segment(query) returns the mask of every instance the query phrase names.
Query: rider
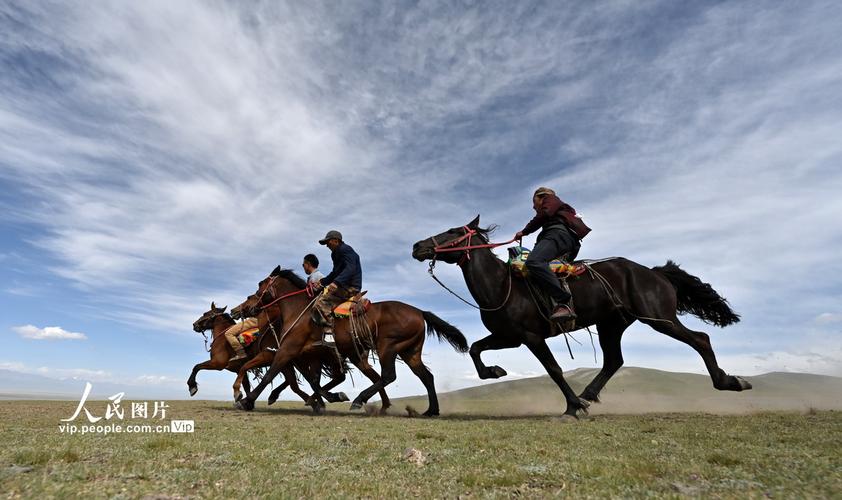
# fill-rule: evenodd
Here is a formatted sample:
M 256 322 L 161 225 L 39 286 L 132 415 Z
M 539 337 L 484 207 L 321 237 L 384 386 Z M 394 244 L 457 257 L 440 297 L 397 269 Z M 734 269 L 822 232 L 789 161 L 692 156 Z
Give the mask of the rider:
M 310 287 L 314 283 L 322 279 L 325 276 L 318 270 L 319 260 L 315 255 L 311 253 L 304 256 L 302 266 L 307 277 L 308 275 L 307 282 Z
M 235 353 L 234 357 L 229 358 L 229 364 L 238 361 L 247 357 L 245 350 L 238 338 L 241 333 L 248 330 L 253 329 L 258 327 L 258 322 L 257 318 L 249 317 L 227 329 L 224 333 L 226 339 L 233 349 Z
M 575 319 L 571 294 L 561 287 L 558 279 L 549 268 L 550 261 L 559 258 L 572 262 L 580 250 L 580 240 L 588 234 L 590 230 L 573 208 L 559 199 L 553 190 L 545 187 L 539 187 L 533 195 L 533 207 L 537 214 L 521 231 L 516 232 L 515 239 L 519 240 L 541 228 L 534 248 L 530 253 L 525 263 L 530 281 L 543 290 L 550 296 L 555 306 L 551 318 L 557 320 Z
M 312 318 L 316 324 L 323 326 L 323 333 L 322 344 L 335 348 L 335 342 L 333 333 L 334 323 L 333 309 L 359 292 L 361 285 L 362 273 L 359 255 L 348 244 L 343 242 L 341 232 L 331 229 L 319 243 L 327 246 L 331 251 L 333 269 L 327 276 L 313 283 L 313 289 L 327 288 L 318 298 L 313 307 Z

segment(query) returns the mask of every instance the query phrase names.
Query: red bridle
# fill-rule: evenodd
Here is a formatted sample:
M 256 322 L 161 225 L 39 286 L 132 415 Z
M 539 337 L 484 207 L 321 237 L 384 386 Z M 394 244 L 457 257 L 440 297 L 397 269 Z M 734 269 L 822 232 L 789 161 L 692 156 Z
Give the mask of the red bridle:
M 276 276 L 271 276 L 266 288 L 258 298 L 258 304 L 256 308 L 260 310 L 265 309 L 289 297 L 305 293 L 312 297 L 310 288 L 308 287 L 304 289 L 288 293 L 274 299 L 267 304 L 261 304 L 266 293 L 269 292 L 274 296 L 274 290 L 272 286 L 275 280 Z
M 450 252 L 464 251 L 465 253 L 459 261 L 458 265 L 462 266 L 465 261 L 470 259 L 470 251 L 475 249 L 494 248 L 512 243 L 517 239 L 513 239 L 499 243 L 488 243 L 475 245 L 471 245 L 471 239 L 478 234 L 477 230 L 464 225 L 465 234 L 443 244 L 439 244 L 434 235 L 431 239 L 435 246 L 433 250 L 435 254 Z M 467 240 L 467 246 L 455 246 L 460 243 Z
M 466 252 L 460 259 L 457 264 L 461 267 L 465 262 L 471 258 L 470 251 L 476 249 L 489 248 L 493 248 L 509 244 L 518 239 L 514 238 L 508 241 L 499 243 L 487 243 L 476 245 L 471 245 L 471 238 L 479 232 L 475 229 L 471 229 L 467 225 L 463 227 L 465 234 L 443 244 L 439 244 L 434 235 L 431 239 L 436 246 L 433 247 L 434 255 L 430 262 L 428 273 L 436 282 L 446 290 L 470 306 L 483 311 L 496 311 L 502 309 L 507 303 L 511 293 L 512 286 L 511 265 L 509 268 L 508 292 L 500 305 L 493 308 L 485 308 L 471 303 L 460 296 L 444 284 L 435 276 L 434 271 L 436 260 L 436 256 L 440 253 L 460 251 Z M 468 243 L 464 246 L 456 246 L 463 241 Z

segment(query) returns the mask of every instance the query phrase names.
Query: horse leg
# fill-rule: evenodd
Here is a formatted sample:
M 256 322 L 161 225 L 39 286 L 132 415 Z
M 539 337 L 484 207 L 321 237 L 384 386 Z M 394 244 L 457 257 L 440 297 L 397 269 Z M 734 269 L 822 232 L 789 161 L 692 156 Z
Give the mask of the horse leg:
M 592 402 L 599 402 L 598 395 L 609 380 L 623 364 L 623 359 L 620 345 L 623 332 L 631 323 L 622 319 L 619 319 L 608 322 L 597 324 L 599 342 L 603 356 L 603 367 L 580 395 L 581 398 Z
M 423 363 L 421 357 L 421 351 L 418 350 L 407 356 L 401 355 L 401 357 L 415 374 L 421 381 L 427 390 L 429 403 L 428 408 L 423 414 L 425 416 L 439 416 L 439 406 L 434 383 L 434 376 Z
M 277 401 L 281 392 L 289 386 L 289 382 L 285 380 L 283 383 L 272 391 L 268 399 L 268 405 L 271 405 Z
M 272 359 L 272 353 L 267 351 L 262 351 L 242 365 L 238 371 L 233 387 L 234 397 L 234 401 L 239 401 L 243 396 L 240 389 L 244 385 L 244 380 L 247 380 L 247 374 L 250 369 L 268 365 Z M 247 388 L 246 394 L 248 394 L 248 390 Z
M 346 380 L 346 376 L 340 367 L 338 374 L 331 379 L 328 384 L 322 387 L 324 394 L 323 394 L 328 402 L 338 402 L 349 401 L 348 396 L 344 392 L 332 393 L 329 391 Z
M 292 347 L 276 351 L 268 371 L 251 393 L 247 394 L 246 397 L 237 402 L 237 408 L 248 411 L 253 410 L 255 401 L 262 392 L 284 367 L 285 368 L 300 351 L 300 347 L 294 346 L 298 349 Z M 291 384 L 293 382 L 288 380 Z
M 359 394 L 352 403 L 351 410 L 359 409 L 376 393 L 382 390 L 396 379 L 396 374 L 395 363 L 397 355 L 394 351 L 385 351 L 379 355 L 381 363 L 381 376 L 379 381 L 374 383 Z
M 486 350 L 496 350 L 519 347 L 522 343 L 521 339 L 494 334 L 492 334 L 473 343 L 469 349 L 469 353 L 474 363 L 478 375 L 480 379 L 500 378 L 507 375 L 507 371 L 498 366 L 487 367 L 481 360 L 481 353 Z
M 323 362 L 319 359 L 311 359 L 306 368 L 310 374 L 304 377 L 312 384 L 315 383 L 314 390 L 325 400 L 330 403 L 345 401 L 349 400 L 347 396 L 343 393 L 336 394 L 329 392 L 329 389 L 334 387 L 345 380 L 346 377 L 341 368 L 341 361 L 336 358 L 332 361 L 338 368 L 334 371 L 340 374 L 332 379 L 327 386 L 320 386 Z
M 688 345 L 698 352 L 702 358 L 711 377 L 714 388 L 720 390 L 739 391 L 748 390 L 752 388 L 750 383 L 739 377 L 729 375 L 719 367 L 712 349 L 709 336 L 705 333 L 691 330 L 680 323 L 677 317 L 673 315 L 669 322 L 661 320 L 656 321 L 641 319 L 640 321 L 647 324 L 657 331 L 663 333 Z
M 306 405 L 312 405 L 314 395 L 311 395 L 303 391 L 298 384 L 297 378 L 294 370 L 294 366 L 291 364 L 282 369 L 281 372 L 284 376 L 286 382 L 292 391 L 300 397 L 304 401 Z M 308 380 L 312 387 L 312 383 L 309 378 Z M 307 378 L 306 374 L 304 378 Z
M 202 370 L 211 370 L 222 371 L 227 365 L 227 359 L 223 359 L 219 357 L 215 357 L 207 361 L 195 365 L 187 382 L 191 398 L 198 392 L 198 385 L 196 381 L 197 373 Z
M 565 380 L 563 376 L 563 372 L 554 357 L 544 338 L 535 334 L 527 333 L 524 340 L 529 349 L 541 363 L 554 382 L 558 385 L 564 395 L 567 402 L 567 407 L 564 414 L 578 419 L 577 413 L 580 411 L 586 412 L 589 405 L 587 401 L 579 398 Z
M 306 370 L 301 372 L 313 391 L 313 394 L 305 400 L 305 404 L 311 406 L 315 414 L 323 414 L 325 410 L 325 404 L 322 398 L 323 389 L 319 386 L 321 375 L 320 364 L 316 364 L 314 369 L 312 364 L 308 366 Z
M 367 357 L 363 357 L 360 359 L 353 363 L 373 384 L 378 384 L 381 379 L 380 375 L 369 363 Z M 386 414 L 386 410 L 391 406 L 391 402 L 384 388 L 381 388 L 379 392 L 381 399 L 381 407 L 379 413 L 382 414 Z

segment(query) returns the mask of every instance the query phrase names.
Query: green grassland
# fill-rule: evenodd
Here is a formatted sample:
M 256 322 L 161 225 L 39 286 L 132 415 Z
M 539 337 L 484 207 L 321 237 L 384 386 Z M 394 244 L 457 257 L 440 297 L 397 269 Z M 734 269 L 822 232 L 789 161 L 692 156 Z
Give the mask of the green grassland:
M 434 419 L 366 415 L 344 411 L 347 404 L 330 406 L 327 416 L 313 416 L 298 403 L 284 402 L 270 408 L 261 402 L 252 414 L 233 410 L 229 403 L 202 401 L 169 401 L 168 419 L 194 419 L 197 429 L 191 434 L 66 435 L 58 432 L 59 419 L 71 416 L 77 401 L 0 401 L 0 495 L 10 498 L 77 497 L 121 498 L 320 497 L 578 497 L 711 496 L 727 498 L 839 498 L 842 493 L 840 450 L 842 446 L 842 413 L 835 411 L 777 412 L 727 416 L 702 414 L 597 415 L 569 424 L 550 414 L 526 416 L 483 416 L 459 412 Z M 407 448 L 419 449 L 424 460 L 404 459 Z M 102 401 L 89 406 L 104 409 Z

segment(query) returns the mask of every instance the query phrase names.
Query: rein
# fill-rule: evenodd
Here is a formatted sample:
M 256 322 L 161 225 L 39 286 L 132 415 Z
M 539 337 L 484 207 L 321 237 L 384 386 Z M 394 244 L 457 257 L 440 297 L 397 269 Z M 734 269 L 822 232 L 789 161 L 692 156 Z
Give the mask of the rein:
M 270 328 L 276 341 L 277 348 L 280 349 L 280 345 L 285 337 L 296 325 L 307 310 L 311 308 L 319 296 L 314 294 L 309 286 L 301 290 L 287 293 L 276 298 L 274 298 L 275 293 L 273 286 L 276 276 L 273 276 L 265 289 L 258 299 L 260 302 L 268 291 L 274 299 L 271 302 L 257 306 L 262 313 L 268 308 L 287 298 L 305 293 L 312 299 L 283 333 L 279 337 L 271 321 L 268 321 Z M 268 312 L 267 319 L 268 320 Z
M 264 305 L 260 305 L 259 308 L 264 309 L 269 307 L 289 297 L 297 295 L 304 293 L 308 293 L 310 291 L 307 289 L 303 289 L 297 291 L 285 294 L 273 300 L 269 303 Z
M 451 252 L 460 252 L 464 251 L 465 255 L 459 260 L 458 265 L 461 267 L 465 262 L 471 258 L 470 251 L 476 249 L 495 248 L 518 241 L 514 238 L 508 241 L 497 243 L 488 243 L 476 245 L 471 245 L 471 239 L 479 232 L 475 229 L 472 229 L 467 226 L 463 226 L 465 234 L 452 240 L 452 241 L 442 244 L 435 240 L 435 236 L 431 237 L 432 241 L 436 245 L 433 250 L 436 255 L 440 253 Z M 507 293 L 503 301 L 499 306 L 492 308 L 484 308 L 478 305 L 473 304 L 456 293 L 439 280 L 434 273 L 436 261 L 435 256 L 430 263 L 428 272 L 432 278 L 443 288 L 466 304 L 481 311 L 491 312 L 500 310 L 506 305 L 511 295 L 512 287 L 512 271 L 511 266 L 508 266 L 508 288 Z M 464 241 L 468 243 L 464 246 L 455 246 Z

